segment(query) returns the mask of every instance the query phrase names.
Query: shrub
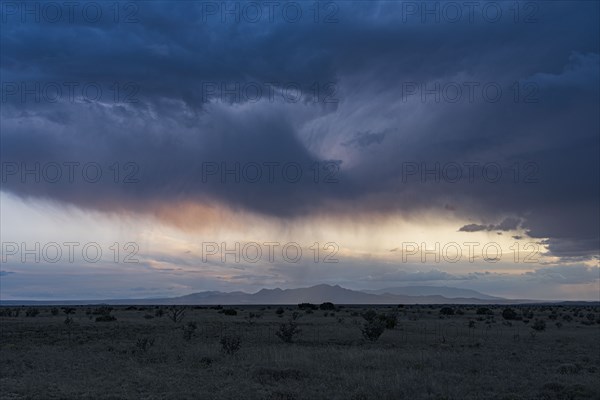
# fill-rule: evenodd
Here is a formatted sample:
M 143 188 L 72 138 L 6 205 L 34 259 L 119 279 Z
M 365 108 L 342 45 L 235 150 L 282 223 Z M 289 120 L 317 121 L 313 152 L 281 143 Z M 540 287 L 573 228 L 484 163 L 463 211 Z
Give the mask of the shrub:
M 239 336 L 224 336 L 220 338 L 220 343 L 222 347 L 222 350 L 227 354 L 231 355 L 235 353 L 240 349 L 241 345 L 241 340 Z
M 299 304 L 298 305 L 299 309 L 304 310 L 315 310 L 319 308 L 315 305 L 310 303 L 301 303 Z
M 183 328 L 183 336 L 186 341 L 187 341 L 191 340 L 197 328 L 197 324 L 194 322 L 188 322 Z
M 593 322 L 595 319 L 595 314 L 591 313 L 588 313 L 586 316 L 587 319 L 591 322 Z
M 386 328 L 385 322 L 378 318 L 374 318 L 366 321 L 361 330 L 364 338 L 374 343 L 383 333 Z
M 373 310 L 371 309 L 361 314 L 362 316 L 366 321 L 370 322 L 374 321 L 377 316 L 377 313 Z
M 181 307 L 177 307 L 173 306 L 174 307 L 170 307 L 167 311 L 167 315 L 169 319 L 175 323 L 176 323 L 182 320 L 185 315 L 185 308 Z
M 142 338 L 138 338 L 136 341 L 135 347 L 140 350 L 144 352 L 145 352 L 154 345 L 155 338 L 144 337 Z
M 280 308 L 277 308 L 276 313 L 278 315 L 282 315 L 284 313 L 284 309 L 282 307 L 278 307 Z
M 477 315 L 493 315 L 493 313 L 490 308 L 484 307 L 479 307 L 476 312 Z
M 562 364 L 557 368 L 557 372 L 560 374 L 578 374 L 581 369 L 578 365 L 574 364 Z
M 396 327 L 397 323 L 397 315 L 393 313 L 390 313 L 386 314 L 381 314 L 378 316 L 380 320 L 384 322 L 386 330 L 387 329 L 393 329 Z
M 286 323 L 280 324 L 279 329 L 276 334 L 283 342 L 288 343 L 292 343 L 295 335 L 299 333 L 300 330 L 295 322 L 290 320 Z
M 116 321 L 117 318 L 115 316 L 109 315 L 102 315 L 97 317 L 96 317 L 95 321 L 98 322 L 109 322 Z
M 222 311 L 218 311 L 220 312 L 224 314 L 224 315 L 233 316 L 237 315 L 237 311 L 234 309 L 232 308 L 228 308 L 230 309 L 223 309 Z
M 63 307 L 62 309 L 63 313 L 67 315 L 74 314 L 75 314 L 76 309 L 72 307 Z
M 318 307 L 322 310 L 335 310 L 335 306 L 333 303 L 329 302 L 324 302 Z
M 164 315 L 164 310 L 161 308 L 157 308 L 155 312 L 155 316 L 160 318 L 161 317 Z
M 54 306 L 51 310 L 51 314 L 54 316 L 58 315 L 59 313 L 59 309 L 55 307 Z
M 546 324 L 544 320 L 540 319 L 536 319 L 534 323 L 532 325 L 532 329 L 536 330 L 537 331 L 542 331 L 546 329 Z
M 102 306 L 93 311 L 92 314 L 95 315 L 110 315 L 113 309 L 112 307 Z
M 442 309 L 441 307 L 440 314 L 443 315 L 454 315 L 454 309 L 450 307 L 443 307 Z
M 505 308 L 502 313 L 503 318 L 507 320 L 515 320 L 517 316 L 517 314 L 513 309 L 509 308 Z
M 37 308 L 31 307 L 27 309 L 25 313 L 26 317 L 33 317 L 37 316 L 40 312 Z
M 299 312 L 295 311 L 292 314 L 292 320 L 296 320 L 302 315 Z

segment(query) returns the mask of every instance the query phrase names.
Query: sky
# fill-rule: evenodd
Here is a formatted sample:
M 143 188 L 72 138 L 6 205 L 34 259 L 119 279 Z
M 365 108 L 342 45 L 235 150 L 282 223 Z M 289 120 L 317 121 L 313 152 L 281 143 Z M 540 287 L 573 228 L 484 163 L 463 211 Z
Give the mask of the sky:
M 421 285 L 461 287 L 510 298 L 556 300 L 600 300 L 600 50 L 599 3 L 587 1 L 501 2 L 414 2 L 410 1 L 274 2 L 149 1 L 145 2 L 2 2 L 1 7 L 0 233 L 1 237 L 0 299 L 88 299 L 170 297 L 206 290 L 255 292 L 263 288 L 295 288 L 325 283 L 359 290 Z

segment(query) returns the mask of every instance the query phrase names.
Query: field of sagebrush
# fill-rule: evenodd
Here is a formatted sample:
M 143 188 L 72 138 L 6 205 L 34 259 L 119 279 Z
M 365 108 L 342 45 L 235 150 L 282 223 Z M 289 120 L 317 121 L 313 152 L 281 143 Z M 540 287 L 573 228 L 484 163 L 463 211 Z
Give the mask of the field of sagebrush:
M 339 306 L 326 303 L 319 305 L 277 306 L 187 307 L 152 306 L 0 307 L 0 399 L 323 399 L 514 399 L 600 399 L 600 308 L 588 306 Z

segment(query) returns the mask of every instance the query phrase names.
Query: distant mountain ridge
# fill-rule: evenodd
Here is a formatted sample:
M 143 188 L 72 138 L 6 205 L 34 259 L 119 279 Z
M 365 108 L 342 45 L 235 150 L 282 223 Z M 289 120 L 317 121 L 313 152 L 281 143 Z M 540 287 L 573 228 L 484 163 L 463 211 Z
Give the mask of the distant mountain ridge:
M 311 287 L 288 289 L 262 289 L 255 293 L 248 293 L 240 291 L 232 292 L 207 291 L 199 292 L 177 297 L 165 298 L 87 300 L 56 300 L 42 301 L 8 300 L 0 301 L 0 305 L 36 304 L 40 305 L 65 304 L 111 304 L 168 305 L 172 304 L 191 305 L 242 305 L 295 304 L 304 302 L 315 303 L 331 302 L 335 304 L 483 304 L 510 304 L 540 302 L 532 300 L 517 300 L 491 296 L 473 290 L 448 287 L 422 286 L 412 286 L 391 288 L 376 290 L 352 290 L 336 285 L 319 284 Z
M 443 286 L 408 286 L 406 287 L 397 287 L 374 290 L 362 290 L 362 292 L 376 294 L 391 294 L 413 296 L 434 296 L 436 295 L 445 297 L 450 299 L 455 298 L 472 298 L 490 300 L 502 300 L 504 298 L 487 295 L 471 289 L 465 289 Z

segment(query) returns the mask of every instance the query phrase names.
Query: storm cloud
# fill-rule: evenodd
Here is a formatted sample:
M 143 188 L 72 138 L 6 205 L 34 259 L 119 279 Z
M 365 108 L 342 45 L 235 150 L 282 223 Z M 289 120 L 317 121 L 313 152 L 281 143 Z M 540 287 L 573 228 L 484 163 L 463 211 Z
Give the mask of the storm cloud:
M 599 236 L 599 38 L 589 33 L 598 31 L 598 3 L 540 3 L 535 21 L 515 21 L 508 17 L 494 23 L 480 17 L 435 23 L 407 13 L 401 2 L 340 2 L 334 20 L 316 23 L 307 9 L 297 23 L 279 17 L 261 24 L 210 13 L 205 2 L 143 2 L 132 23 L 39 22 L 23 24 L 18 15 L 5 15 L 2 39 L 2 128 L 1 132 L 2 190 L 19 196 L 48 199 L 86 209 L 120 213 L 160 214 L 186 204 L 215 205 L 288 220 L 326 212 L 344 218 L 371 213 L 410 214 L 425 210 L 448 210 L 472 222 L 459 229 L 465 232 L 523 229 L 531 238 L 544 238 L 553 255 L 585 259 L 598 254 Z

